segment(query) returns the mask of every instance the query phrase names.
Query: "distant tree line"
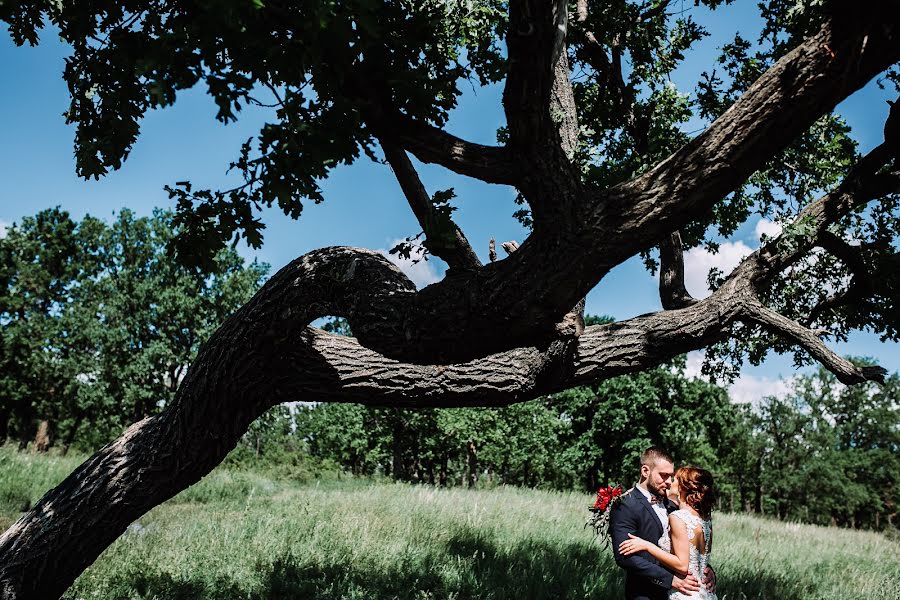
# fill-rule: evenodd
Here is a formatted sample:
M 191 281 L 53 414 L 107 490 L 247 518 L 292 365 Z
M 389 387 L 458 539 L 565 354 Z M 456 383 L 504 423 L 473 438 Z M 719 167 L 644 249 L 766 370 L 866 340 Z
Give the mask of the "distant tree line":
M 199 346 L 227 315 L 248 300 L 262 282 L 268 267 L 254 263 L 247 266 L 234 250 L 219 251 L 212 269 L 187 268 L 174 263 L 169 248 L 174 234 L 171 213 L 156 210 L 150 217 L 138 217 L 129 210 L 122 210 L 111 224 L 89 216 L 76 223 L 65 211 L 49 208 L 10 227 L 0 244 L 0 441 L 10 438 L 23 447 L 32 440 L 40 450 L 50 445 L 95 449 L 120 434 L 127 425 L 153 414 L 169 402 Z
M 753 512 L 807 522 L 879 529 L 897 526 L 900 491 L 900 381 L 895 373 L 883 385 L 842 386 L 825 369 L 795 379 L 785 398 L 769 397 L 756 406 L 734 404 L 724 388 L 686 375 L 683 358 L 657 368 L 499 409 L 405 409 L 310 403 L 275 407 L 255 422 L 232 454 L 232 463 L 255 468 L 280 464 L 287 475 L 314 474 L 318 465 L 329 465 L 352 474 L 443 486 L 511 485 L 589 491 L 606 484 L 633 484 L 637 454 L 650 443 L 668 447 L 680 464 L 694 463 L 711 469 L 717 477 L 720 510 Z M 116 437 L 130 423 L 156 413 L 169 402 L 201 342 L 259 287 L 268 267 L 244 262 L 232 249 L 219 252 L 213 270 L 181 267 L 171 259 L 172 216 L 164 211 L 142 218 L 123 210 L 111 224 L 88 216 L 77 224 L 63 211 L 52 208 L 9 228 L 0 247 L 0 438 L 23 447 L 92 450 Z M 322 329 L 350 336 L 345 320 L 331 319 Z M 589 325 L 605 319 L 588 317 Z

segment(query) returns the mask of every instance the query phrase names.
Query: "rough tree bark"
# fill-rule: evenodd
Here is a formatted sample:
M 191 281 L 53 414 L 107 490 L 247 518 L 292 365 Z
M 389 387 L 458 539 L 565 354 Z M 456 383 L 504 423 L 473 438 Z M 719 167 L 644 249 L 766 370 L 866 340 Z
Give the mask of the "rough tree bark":
M 386 109 L 373 112 L 379 130 L 392 132 L 381 141 L 403 190 L 426 231 L 431 224 L 428 197 L 406 154 L 489 182 L 515 185 L 528 201 L 535 220 L 534 233 L 509 257 L 480 266 L 459 229 L 432 250 L 452 265 L 452 276 L 420 291 L 382 256 L 364 249 L 336 247 L 309 252 L 283 268 L 204 344 L 170 405 L 161 414 L 140 421 L 85 462 L 0 537 L 0 595 L 4 598 L 57 598 L 137 517 L 207 475 L 237 443 L 252 421 L 274 404 L 298 399 L 400 406 L 504 406 L 570 387 L 652 367 L 672 357 L 727 338 L 735 322 L 758 323 L 804 347 L 847 384 L 883 377 L 878 368 L 858 368 L 831 351 L 809 329 L 770 310 L 759 300 L 773 276 L 803 256 L 815 241 L 787 252 L 773 240 L 745 259 L 710 297 L 696 301 L 685 295 L 679 245 L 669 235 L 704 213 L 834 105 L 900 58 L 899 21 L 875 11 L 839 14 L 770 69 L 710 129 L 646 173 L 610 190 L 585 187 L 566 153 L 578 139 L 573 113 L 554 121 L 550 106 L 573 109 L 564 52 L 558 52 L 559 2 L 510 1 L 509 68 L 503 99 L 511 142 L 501 149 L 475 145 Z M 660 288 L 666 309 L 620 322 L 584 328 L 564 316 L 615 266 L 638 252 L 667 242 L 673 247 L 663 266 L 671 280 Z M 821 233 L 842 215 L 900 187 L 900 170 L 886 170 L 892 155 L 883 145 L 865 156 L 842 184 L 809 206 L 799 216 Z M 325 314 L 346 317 L 358 339 L 333 336 L 307 326 Z

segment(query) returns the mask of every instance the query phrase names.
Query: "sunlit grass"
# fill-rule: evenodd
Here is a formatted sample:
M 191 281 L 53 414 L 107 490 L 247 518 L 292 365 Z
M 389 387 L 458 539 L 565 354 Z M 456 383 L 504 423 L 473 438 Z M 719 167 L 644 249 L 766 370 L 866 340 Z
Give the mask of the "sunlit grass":
M 588 495 L 505 488 L 475 491 L 355 481 L 300 485 L 255 474 L 217 470 L 198 484 L 140 519 L 83 574 L 65 598 L 141 599 L 386 598 L 622 598 L 622 574 L 583 526 Z M 879 534 L 776 522 L 740 515 L 716 515 L 713 563 L 719 575 L 720 599 L 894 599 L 900 596 L 900 547 Z M 8 469 L 16 459 L 0 454 L 0 485 L 24 476 L 24 468 L 11 476 Z M 52 474 L 62 466 L 41 466 L 42 458 L 28 457 L 25 468 Z

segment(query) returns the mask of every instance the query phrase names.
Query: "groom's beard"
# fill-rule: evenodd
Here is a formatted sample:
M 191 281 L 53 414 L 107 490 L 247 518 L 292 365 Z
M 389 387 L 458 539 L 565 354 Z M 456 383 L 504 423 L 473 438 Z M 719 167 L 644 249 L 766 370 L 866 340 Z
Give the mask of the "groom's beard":
M 665 497 L 666 495 L 665 490 L 661 490 L 655 486 L 648 480 L 646 484 L 647 490 L 652 494 L 659 497 Z

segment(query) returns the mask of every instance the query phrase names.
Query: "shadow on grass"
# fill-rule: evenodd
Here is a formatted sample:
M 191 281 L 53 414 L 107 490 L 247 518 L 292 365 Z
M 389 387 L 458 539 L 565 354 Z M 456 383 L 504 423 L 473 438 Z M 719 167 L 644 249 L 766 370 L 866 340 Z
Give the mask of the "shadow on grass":
M 501 600 L 527 598 L 617 600 L 623 598 L 623 574 L 597 544 L 554 544 L 538 540 L 530 540 L 508 548 L 498 547 L 483 533 L 474 530 L 464 531 L 452 536 L 440 554 L 424 547 L 421 553 L 412 551 L 395 564 L 387 566 L 369 563 L 317 564 L 315 556 L 299 558 L 288 555 L 266 564 L 260 564 L 262 583 L 247 584 L 221 577 L 209 577 L 199 572 L 189 580 L 177 580 L 167 573 L 132 573 L 117 580 L 113 597 L 165 600 L 247 600 L 313 598 L 332 600 L 347 598 L 381 599 L 468 598 Z M 791 600 L 816 597 L 812 589 L 808 595 L 794 591 L 799 583 L 755 574 L 723 574 L 719 575 L 719 597 L 731 600 L 758 600 L 774 598 Z

